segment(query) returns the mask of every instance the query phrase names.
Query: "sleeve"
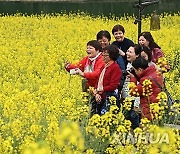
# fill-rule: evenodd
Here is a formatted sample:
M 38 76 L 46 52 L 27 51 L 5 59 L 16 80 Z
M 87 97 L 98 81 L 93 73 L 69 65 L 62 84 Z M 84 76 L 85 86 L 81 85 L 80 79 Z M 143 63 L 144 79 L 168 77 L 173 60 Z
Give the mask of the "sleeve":
M 71 64 L 66 68 L 65 68 L 69 73 L 70 69 L 78 68 L 82 70 L 83 72 L 85 64 L 87 59 L 87 57 L 84 57 L 82 60 L 77 63 L 73 64 Z
M 104 62 L 100 60 L 101 61 L 98 61 L 95 65 L 97 66 L 94 67 L 94 71 L 92 72 L 88 72 L 84 73 L 84 77 L 87 79 L 97 79 L 98 78 L 100 74 L 102 69 L 103 69 L 105 64 L 104 63 Z
M 157 59 L 161 57 L 164 57 L 164 55 L 161 49 L 157 48 L 156 49 L 155 48 L 156 52 Z
M 116 61 L 117 65 L 118 64 L 120 68 L 124 73 L 125 70 L 125 66 L 124 61 L 122 57 L 123 56 L 119 56 L 117 60 Z
M 122 75 L 122 71 L 118 68 L 120 67 L 119 66 L 115 67 L 115 68 L 111 70 L 111 74 L 110 83 L 108 86 L 104 86 L 104 92 L 110 91 L 114 91 L 116 88 L 117 90 L 117 88 L 120 83 L 120 79 Z
M 140 81 L 137 85 L 138 92 L 140 96 L 142 95 L 143 91 L 142 80 L 140 80 Z
M 133 77 L 131 77 L 130 80 L 130 82 L 134 82 L 136 85 L 137 81 L 137 78 Z
M 110 44 L 113 45 L 117 46 L 116 41 L 115 41 Z
M 72 69 L 76 68 L 75 65 L 76 64 L 69 64 L 68 67 L 65 68 L 69 73 L 71 68 Z
M 129 40 L 129 47 L 135 44 L 134 43 L 132 40 Z
M 137 79 L 135 77 L 131 77 L 130 79 L 130 83 L 131 82 L 135 83 L 136 86 L 130 90 L 132 91 L 130 92 L 136 91 L 136 89 L 139 94 L 141 96 L 143 92 L 143 89 L 142 84 L 143 80 L 139 80 L 141 81 L 137 84 Z M 132 95 L 132 94 L 131 93 L 131 95 Z

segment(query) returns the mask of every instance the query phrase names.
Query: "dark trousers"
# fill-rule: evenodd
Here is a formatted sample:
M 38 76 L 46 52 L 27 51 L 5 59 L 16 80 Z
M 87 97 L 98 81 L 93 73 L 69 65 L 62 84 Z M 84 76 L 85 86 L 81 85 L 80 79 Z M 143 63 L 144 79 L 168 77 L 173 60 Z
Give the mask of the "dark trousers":
M 126 119 L 131 121 L 131 125 L 132 129 L 134 129 L 138 127 L 139 127 L 141 116 L 141 115 L 137 113 L 134 109 L 134 102 L 133 100 L 132 104 L 130 112 L 129 110 L 126 116 Z
M 129 111 L 127 116 L 127 120 L 130 120 L 131 121 L 131 125 L 132 129 L 134 129 L 138 127 L 139 127 L 140 121 L 140 117 L 138 113 L 135 112 L 137 111 L 134 111 L 133 109 Z
M 111 96 L 114 96 L 116 99 L 116 104 L 120 109 L 120 97 L 118 93 L 112 92 L 106 92 L 105 97 L 106 95 L 106 99 L 101 101 L 102 102 L 96 102 L 95 97 L 92 98 L 91 103 L 91 115 L 96 114 L 102 115 L 109 111 L 110 109 L 111 104 L 110 99 Z
M 102 100 L 100 103 L 96 102 L 95 97 L 93 97 L 91 101 L 91 116 L 95 114 L 97 114 L 101 115 L 101 111 L 104 105 L 105 101 L 106 100 Z

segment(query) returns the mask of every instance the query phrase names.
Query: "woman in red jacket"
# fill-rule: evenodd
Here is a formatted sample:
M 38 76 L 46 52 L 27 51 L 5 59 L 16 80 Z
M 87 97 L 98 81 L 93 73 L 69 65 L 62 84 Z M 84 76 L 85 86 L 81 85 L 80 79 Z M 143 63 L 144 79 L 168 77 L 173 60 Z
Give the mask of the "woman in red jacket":
M 97 82 L 97 78 L 99 77 L 101 70 L 104 67 L 105 63 L 103 62 L 102 55 L 102 48 L 99 42 L 95 40 L 92 40 L 87 43 L 87 48 L 86 53 L 87 51 L 87 56 L 82 59 L 81 61 L 76 64 L 71 64 L 66 62 L 65 65 L 66 70 L 70 72 L 72 74 L 78 74 L 85 78 L 88 82 L 87 83 L 87 87 L 92 86 L 90 87 L 95 87 L 95 83 Z
M 119 55 L 119 51 L 116 46 L 112 45 L 106 46 L 108 47 L 103 48 L 103 52 L 102 57 L 103 55 L 103 60 L 105 63 L 105 65 L 103 69 L 102 70 L 97 83 L 95 87 L 94 95 L 95 97 L 94 102 L 92 102 L 92 114 L 98 113 L 97 114 L 101 115 L 105 114 L 105 112 L 109 111 L 110 107 L 111 103 L 110 105 L 109 97 L 112 96 L 116 97 L 117 101 L 116 100 L 116 105 L 118 106 L 120 105 L 119 98 L 118 87 L 120 83 L 120 79 L 122 75 L 122 72 L 118 65 L 115 61 L 116 61 Z
M 140 97 L 140 105 L 142 112 L 142 117 L 145 118 L 145 117 L 149 119 L 150 120 L 152 119 L 150 111 L 150 107 L 149 104 L 152 103 L 158 103 L 157 96 L 161 91 L 160 87 L 155 83 L 158 82 L 163 88 L 163 81 L 162 74 L 155 69 L 154 65 L 148 66 L 148 62 L 142 57 L 141 56 L 137 58 L 135 59 L 137 60 L 133 61 L 132 65 L 138 78 L 139 79 L 135 78 L 133 74 L 129 73 L 131 78 L 130 81 L 134 83 L 138 85 L 133 89 L 132 90 L 132 91 L 136 89 L 137 89 Z M 146 96 L 143 92 L 143 81 L 147 80 L 146 79 L 150 80 L 152 83 L 152 93 L 149 95 L 151 96 Z M 137 84 L 137 79 L 140 82 Z

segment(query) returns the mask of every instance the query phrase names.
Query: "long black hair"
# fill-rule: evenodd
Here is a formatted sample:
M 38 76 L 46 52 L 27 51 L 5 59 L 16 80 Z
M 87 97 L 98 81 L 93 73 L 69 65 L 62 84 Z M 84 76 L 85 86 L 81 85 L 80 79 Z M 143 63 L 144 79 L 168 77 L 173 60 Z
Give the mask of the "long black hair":
M 151 62 L 152 60 L 152 54 L 151 50 L 147 47 L 146 46 L 142 46 L 142 53 L 143 51 L 147 54 L 148 58 L 148 62 Z
M 138 39 L 139 41 L 140 36 L 143 36 L 149 43 L 149 47 L 152 51 L 155 47 L 156 48 L 162 49 L 156 44 L 158 43 L 155 43 L 153 38 L 150 32 L 143 32 L 139 34 Z

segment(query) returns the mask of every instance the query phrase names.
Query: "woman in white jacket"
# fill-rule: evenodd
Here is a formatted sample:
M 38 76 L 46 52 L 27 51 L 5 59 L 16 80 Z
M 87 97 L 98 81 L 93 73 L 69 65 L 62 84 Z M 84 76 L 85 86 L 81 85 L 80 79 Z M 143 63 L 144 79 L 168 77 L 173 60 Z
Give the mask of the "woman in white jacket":
M 127 59 L 128 62 L 126 71 L 127 73 L 123 87 L 121 95 L 122 96 L 122 100 L 123 100 L 128 97 L 129 98 L 132 100 L 132 110 L 131 110 L 128 112 L 127 119 L 131 121 L 132 125 L 133 130 L 134 129 L 139 126 L 140 119 L 138 115 L 137 115 L 133 109 L 135 106 L 135 108 L 139 108 L 140 101 L 140 97 L 131 97 L 129 94 L 129 90 L 128 86 L 130 82 L 130 75 L 129 77 L 128 72 L 130 72 L 135 75 L 136 74 L 132 72 L 133 68 L 132 63 L 139 55 L 140 57 L 141 52 L 141 48 L 142 49 L 140 45 L 135 44 L 131 46 L 130 46 L 126 53 Z

